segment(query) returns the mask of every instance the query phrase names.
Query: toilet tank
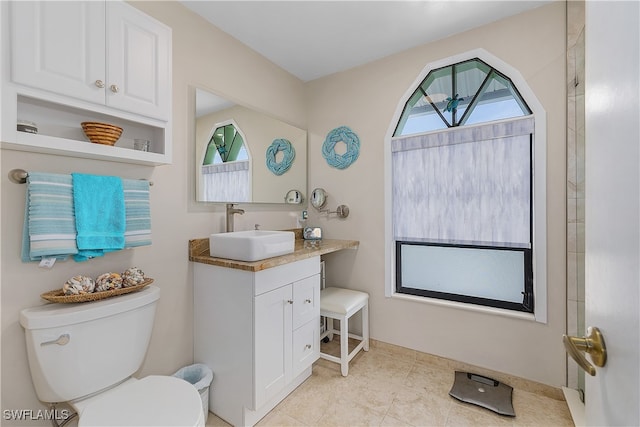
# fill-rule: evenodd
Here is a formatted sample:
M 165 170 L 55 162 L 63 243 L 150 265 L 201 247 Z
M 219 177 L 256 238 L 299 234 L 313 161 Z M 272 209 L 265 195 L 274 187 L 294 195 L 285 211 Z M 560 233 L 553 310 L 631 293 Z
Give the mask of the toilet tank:
M 129 377 L 139 369 L 144 359 L 151 335 L 156 307 L 160 292 L 159 288 L 150 286 L 140 291 L 93 302 L 66 304 L 49 304 L 21 310 L 20 321 L 25 330 L 28 358 L 32 379 L 38 398 L 45 402 L 64 402 L 79 399 L 114 385 Z

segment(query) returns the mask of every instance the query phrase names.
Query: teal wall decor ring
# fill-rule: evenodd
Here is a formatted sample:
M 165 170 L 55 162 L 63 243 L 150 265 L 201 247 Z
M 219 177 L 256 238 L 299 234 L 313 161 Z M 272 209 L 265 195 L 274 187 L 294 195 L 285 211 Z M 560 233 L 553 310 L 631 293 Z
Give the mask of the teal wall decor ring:
M 360 142 L 358 137 L 348 126 L 341 126 L 330 131 L 325 140 L 322 147 L 322 153 L 324 157 L 329 165 L 339 169 L 344 169 L 351 165 L 359 156 Z M 346 152 L 342 155 L 335 153 L 335 145 L 341 141 L 346 144 L 347 148 Z
M 286 139 L 275 139 L 271 145 L 267 148 L 266 155 L 266 165 L 271 172 L 278 176 L 284 174 L 291 166 L 295 157 L 295 151 L 290 141 Z M 279 164 L 276 159 L 276 154 L 281 151 L 285 154 L 282 160 Z

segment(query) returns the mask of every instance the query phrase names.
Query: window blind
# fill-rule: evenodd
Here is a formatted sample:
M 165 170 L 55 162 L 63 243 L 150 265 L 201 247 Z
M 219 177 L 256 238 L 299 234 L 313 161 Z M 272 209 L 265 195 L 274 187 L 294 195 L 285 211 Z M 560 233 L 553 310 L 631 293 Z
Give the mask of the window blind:
M 532 139 L 534 120 L 531 115 L 524 118 L 455 128 L 424 134 L 392 138 L 392 198 L 393 232 L 395 240 L 421 242 L 481 245 L 504 247 L 531 248 L 532 170 Z
M 235 202 L 246 202 L 250 201 L 249 170 L 249 160 L 245 161 L 240 161 L 202 166 L 202 171 L 204 191 L 204 199 L 213 202 L 217 201 L 222 202 L 234 201 Z

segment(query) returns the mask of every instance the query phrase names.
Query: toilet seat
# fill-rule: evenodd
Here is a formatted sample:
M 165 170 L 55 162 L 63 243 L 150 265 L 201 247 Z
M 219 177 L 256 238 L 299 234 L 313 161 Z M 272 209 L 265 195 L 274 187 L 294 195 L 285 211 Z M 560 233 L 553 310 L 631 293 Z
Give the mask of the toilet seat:
M 92 398 L 84 404 L 77 404 L 79 414 L 78 427 L 97 426 L 204 426 L 204 417 L 202 403 L 200 395 L 193 385 L 181 379 L 174 377 L 152 375 L 138 380 L 128 381 L 123 384 Z

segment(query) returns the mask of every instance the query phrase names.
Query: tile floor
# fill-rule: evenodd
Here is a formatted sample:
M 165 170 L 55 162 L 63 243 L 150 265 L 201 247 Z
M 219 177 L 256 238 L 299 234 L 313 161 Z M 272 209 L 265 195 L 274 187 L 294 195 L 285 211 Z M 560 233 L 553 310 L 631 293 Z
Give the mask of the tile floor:
M 459 401 L 447 395 L 453 382 L 455 369 L 462 370 L 459 366 L 453 366 L 454 362 L 372 340 L 370 352 L 361 352 L 351 361 L 348 377 L 341 377 L 339 365 L 321 359 L 314 364 L 312 376 L 308 379 L 259 422 L 258 426 L 543 426 L 574 426 L 568 408 L 559 391 L 540 385 L 539 389 L 517 379 L 510 380 L 492 376 L 514 387 L 513 404 L 516 414 L 515 418 L 501 416 L 485 409 Z M 226 422 L 210 413 L 207 423 L 208 427 L 229 426 Z M 323 351 L 336 353 L 338 348 L 335 341 L 323 346 Z M 487 372 L 479 372 L 475 373 L 490 376 Z

